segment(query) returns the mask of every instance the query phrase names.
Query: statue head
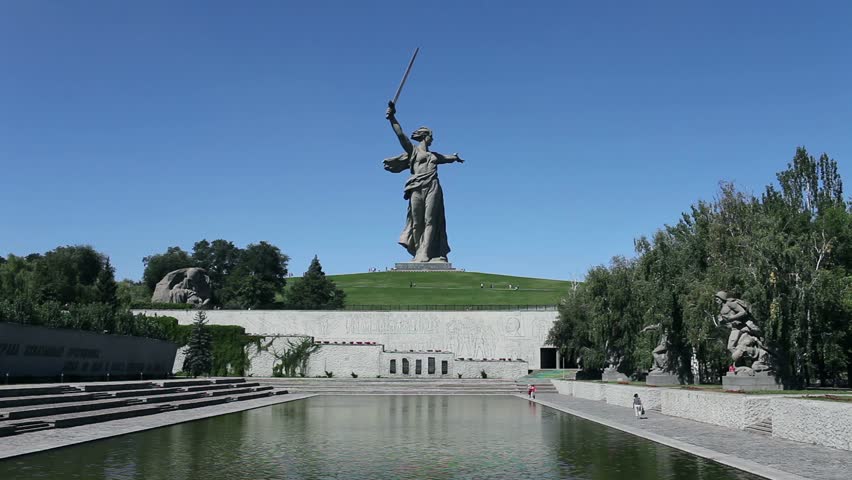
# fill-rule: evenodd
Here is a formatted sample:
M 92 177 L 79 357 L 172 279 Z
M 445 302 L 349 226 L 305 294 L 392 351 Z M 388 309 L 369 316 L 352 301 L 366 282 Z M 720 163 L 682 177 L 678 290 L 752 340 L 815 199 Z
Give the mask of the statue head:
M 432 130 L 427 127 L 423 126 L 414 131 L 411 135 L 411 139 L 420 142 L 426 142 L 427 146 L 431 144 L 433 140 L 433 135 Z

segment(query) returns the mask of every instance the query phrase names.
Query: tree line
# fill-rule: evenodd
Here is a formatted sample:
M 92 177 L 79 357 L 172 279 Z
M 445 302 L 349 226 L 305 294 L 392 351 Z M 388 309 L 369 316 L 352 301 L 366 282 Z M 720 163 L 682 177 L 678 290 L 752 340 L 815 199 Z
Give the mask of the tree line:
M 210 242 L 205 239 L 195 243 L 190 253 L 178 247 L 170 247 L 165 252 L 145 257 L 142 261 L 145 265 L 142 282 L 128 287 L 136 290 L 135 299 L 147 297 L 148 301 L 157 283 L 170 271 L 188 267 L 198 267 L 207 270 L 213 294 L 212 304 L 223 308 L 244 309 L 278 309 L 282 308 L 301 309 L 338 309 L 344 307 L 345 293 L 325 276 L 318 258 L 314 257 L 306 273 L 287 289 L 289 257 L 277 247 L 263 241 L 240 248 L 230 241 L 219 239 Z
M 644 326 L 660 323 L 667 333 L 669 362 L 682 379 L 691 382 L 717 383 L 731 361 L 725 344 L 729 331 L 713 322 L 719 308 L 714 302 L 714 293 L 723 290 L 747 301 L 771 351 L 774 369 L 788 387 L 846 384 L 852 376 L 852 216 L 835 160 L 824 154 L 815 159 L 801 146 L 786 169 L 777 174 L 777 182 L 766 186 L 759 195 L 743 192 L 730 183 L 722 183 L 715 200 L 695 202 L 674 225 L 665 225 L 650 236 L 635 240 L 635 257 L 614 257 L 610 264 L 590 268 L 583 283 L 578 282 L 561 303 L 559 318 L 549 334 L 549 341 L 586 371 L 598 371 L 611 363 L 628 376 L 647 370 L 652 364 L 651 352 L 660 334 L 640 333 Z M 693 376 L 693 362 L 697 362 L 698 379 Z
M 153 338 L 166 339 L 167 335 L 159 321 L 140 315 L 134 315 L 129 311 L 130 297 L 122 293 L 114 277 L 114 269 L 107 257 L 90 246 L 64 246 L 42 254 L 33 254 L 22 257 L 12 255 L 0 258 L 0 321 L 61 328 L 69 328 L 115 334 L 143 336 Z

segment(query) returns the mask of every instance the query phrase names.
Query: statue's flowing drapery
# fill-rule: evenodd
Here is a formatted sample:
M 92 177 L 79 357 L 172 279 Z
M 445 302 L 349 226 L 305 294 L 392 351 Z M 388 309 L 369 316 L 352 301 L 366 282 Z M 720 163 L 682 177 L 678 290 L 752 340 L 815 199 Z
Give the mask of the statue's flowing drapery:
M 406 153 L 383 160 L 385 170 L 396 174 L 408 169 L 413 172 L 406 182 L 404 190 L 404 198 L 409 201 L 405 226 L 398 241 L 413 257 L 417 257 L 418 251 L 427 259 L 446 259 L 451 250 L 447 239 L 445 213 L 443 194 L 437 174 L 437 165 L 444 162 L 442 156 L 433 152 L 420 152 L 427 154 L 417 161 L 427 163 L 426 168 L 415 174 L 411 164 L 411 156 Z

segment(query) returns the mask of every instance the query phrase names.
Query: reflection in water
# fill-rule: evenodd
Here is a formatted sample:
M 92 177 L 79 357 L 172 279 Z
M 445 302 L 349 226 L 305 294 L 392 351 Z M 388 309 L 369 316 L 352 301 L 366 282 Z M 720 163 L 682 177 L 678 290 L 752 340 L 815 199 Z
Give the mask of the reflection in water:
M 191 479 L 218 480 L 312 478 L 478 479 L 482 478 L 589 479 L 751 479 L 756 477 L 514 397 L 456 396 L 351 396 L 347 397 L 317 397 L 159 429 L 0 462 L 0 479 Z

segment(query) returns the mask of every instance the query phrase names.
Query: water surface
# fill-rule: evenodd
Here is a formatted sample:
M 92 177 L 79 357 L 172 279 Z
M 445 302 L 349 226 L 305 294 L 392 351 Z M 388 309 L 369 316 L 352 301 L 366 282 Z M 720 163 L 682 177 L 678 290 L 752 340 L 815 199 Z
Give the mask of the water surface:
M 89 443 L 0 462 L 0 479 L 170 479 L 227 480 L 256 479 L 359 479 L 364 478 L 421 479 L 701 479 L 716 480 L 760 478 L 515 397 L 457 396 L 321 396 Z

